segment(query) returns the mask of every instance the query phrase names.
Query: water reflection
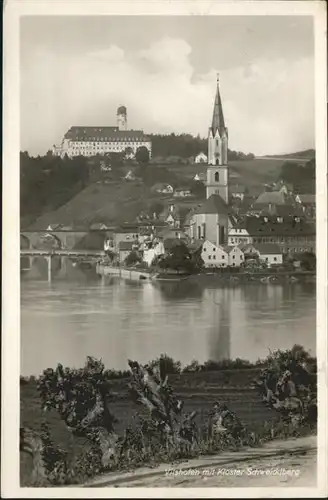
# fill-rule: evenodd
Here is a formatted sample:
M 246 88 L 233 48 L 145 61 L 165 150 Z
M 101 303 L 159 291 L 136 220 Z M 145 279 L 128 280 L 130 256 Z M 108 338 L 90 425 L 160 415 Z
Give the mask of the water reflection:
M 106 366 L 119 369 L 126 367 L 128 357 L 144 362 L 166 353 L 185 364 L 194 359 L 201 361 L 240 357 L 252 360 L 268 355 L 268 349 L 287 348 L 298 342 L 315 353 L 315 284 L 302 284 L 266 286 L 257 285 L 211 288 L 185 282 L 177 283 L 160 283 L 124 281 L 116 278 L 89 279 L 85 274 L 78 280 L 54 281 L 49 284 L 44 281 L 21 281 L 21 369 L 23 374 L 38 374 L 46 367 L 55 366 L 57 362 L 75 366 L 83 364 L 87 355 L 102 357 Z

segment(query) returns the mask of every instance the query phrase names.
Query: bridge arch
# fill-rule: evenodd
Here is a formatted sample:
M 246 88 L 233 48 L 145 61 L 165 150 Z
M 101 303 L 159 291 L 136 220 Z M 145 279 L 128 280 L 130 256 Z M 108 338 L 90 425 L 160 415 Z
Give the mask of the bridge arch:
M 57 235 L 46 231 L 39 234 L 35 243 L 36 248 L 41 249 L 49 250 L 62 249 L 64 246 L 62 241 Z

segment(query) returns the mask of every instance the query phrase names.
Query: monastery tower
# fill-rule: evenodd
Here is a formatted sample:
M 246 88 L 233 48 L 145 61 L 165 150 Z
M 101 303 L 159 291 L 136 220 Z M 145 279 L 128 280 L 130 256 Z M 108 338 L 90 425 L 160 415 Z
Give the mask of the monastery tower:
M 117 125 L 119 130 L 127 130 L 127 110 L 125 106 L 119 106 L 119 107 L 117 110 Z

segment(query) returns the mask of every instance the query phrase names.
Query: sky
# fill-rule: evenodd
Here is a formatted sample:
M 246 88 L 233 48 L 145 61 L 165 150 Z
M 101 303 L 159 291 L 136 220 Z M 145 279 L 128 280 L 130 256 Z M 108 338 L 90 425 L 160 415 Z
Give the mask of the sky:
M 216 74 L 220 74 L 220 87 L 225 119 L 229 132 L 229 148 L 257 155 L 290 153 L 314 147 L 314 42 L 312 17 L 306 16 L 190 16 L 25 16 L 20 20 L 20 68 L 21 150 L 27 150 L 31 155 L 44 154 L 55 144 L 59 144 L 70 126 L 105 126 L 116 125 L 116 111 L 119 104 L 127 107 L 128 127 L 148 133 L 189 133 L 206 137 L 211 120 L 216 87 Z

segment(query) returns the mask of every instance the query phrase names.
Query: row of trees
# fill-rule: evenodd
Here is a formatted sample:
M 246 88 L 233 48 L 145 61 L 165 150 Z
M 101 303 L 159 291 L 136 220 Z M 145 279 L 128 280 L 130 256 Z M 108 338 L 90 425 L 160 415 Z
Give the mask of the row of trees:
M 172 133 L 167 135 L 157 134 L 151 134 L 150 136 L 152 143 L 152 149 L 153 157 L 161 157 L 165 158 L 170 157 L 177 157 L 186 159 L 197 155 L 201 151 L 207 154 L 208 144 L 207 138 L 202 138 L 198 135 L 195 137 L 189 134 L 176 134 Z M 240 152 L 228 150 L 228 160 L 253 159 L 254 155 L 251 153 L 247 154 Z
M 50 151 L 44 156 L 31 157 L 27 152 L 20 152 L 20 206 L 21 216 L 37 216 L 46 210 L 54 210 L 68 201 L 73 196 L 87 185 L 90 175 L 90 167 L 86 158 L 82 157 L 78 157 L 70 159 L 67 156 L 63 159 L 53 155 Z

